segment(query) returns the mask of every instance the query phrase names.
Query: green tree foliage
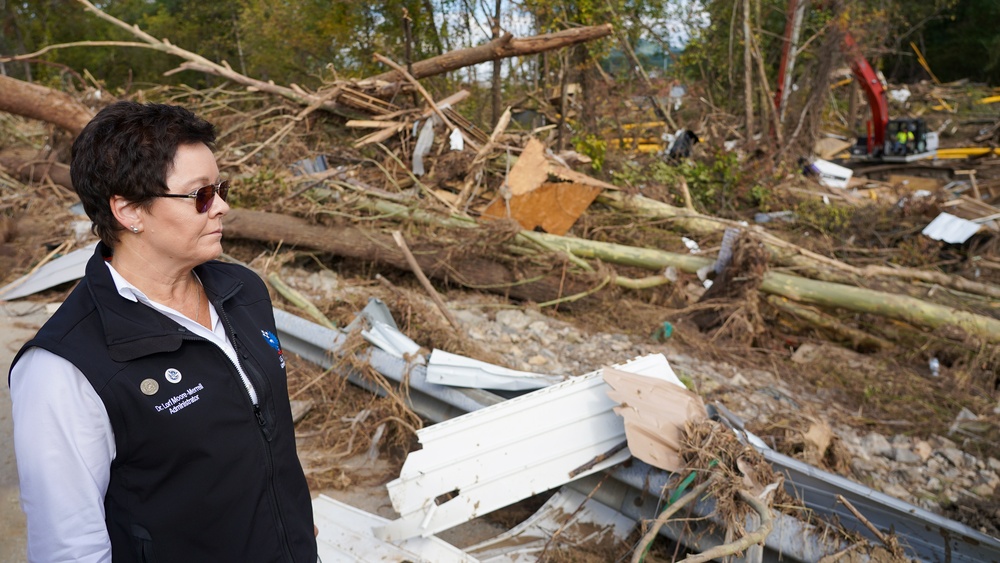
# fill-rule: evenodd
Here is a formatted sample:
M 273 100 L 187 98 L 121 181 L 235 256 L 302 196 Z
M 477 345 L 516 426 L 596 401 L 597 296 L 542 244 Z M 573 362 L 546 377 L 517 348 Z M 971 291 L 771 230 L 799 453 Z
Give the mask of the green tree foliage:
M 965 78 L 988 83 L 994 86 L 1000 85 L 1000 34 L 996 31 L 1000 18 L 1000 3 L 996 0 L 960 0 L 954 7 L 946 11 L 942 17 L 929 24 L 920 41 L 932 71 L 944 82 Z
M 194 0 L 106 0 L 94 2 L 98 8 L 157 37 L 218 62 L 227 61 L 236 71 L 277 82 L 317 86 L 322 79 L 329 79 L 328 68 L 347 76 L 359 76 L 379 71 L 371 57 L 376 51 L 401 62 L 405 60 L 405 37 L 402 26 L 404 12 L 410 15 L 414 61 L 441 53 L 450 46 L 448 21 L 441 13 L 453 9 L 455 0 L 391 0 L 379 3 L 366 3 L 349 0 L 276 0 L 217 0 L 213 2 Z M 0 0 L 1 29 L 0 54 L 30 53 L 49 45 L 83 41 L 138 41 L 135 37 L 85 11 L 82 5 L 72 0 Z M 114 87 L 134 82 L 185 83 L 197 88 L 212 84 L 215 78 L 194 72 L 184 72 L 164 78 L 163 73 L 177 67 L 179 59 L 147 49 L 112 47 L 59 49 L 44 56 L 48 65 L 5 65 L 4 72 L 22 78 L 49 80 L 60 77 L 64 68 L 89 71 Z

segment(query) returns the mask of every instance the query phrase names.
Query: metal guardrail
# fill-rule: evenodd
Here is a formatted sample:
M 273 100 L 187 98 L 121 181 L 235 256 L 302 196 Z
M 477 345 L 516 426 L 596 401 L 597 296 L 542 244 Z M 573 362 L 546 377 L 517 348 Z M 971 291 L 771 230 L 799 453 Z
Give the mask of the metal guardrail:
M 836 495 L 843 495 L 878 528 L 893 531 L 909 556 L 933 563 L 1000 563 L 1000 540 L 953 521 L 766 448 L 757 447 L 768 461 L 786 476 L 786 489 L 822 518 L 838 520 L 842 527 L 874 539 L 874 535 L 859 520 L 836 501 Z M 372 346 L 365 353 L 368 364 L 385 377 L 396 382 L 407 381 L 412 409 L 423 417 L 438 422 L 504 401 L 504 397 L 487 391 L 443 386 L 427 382 L 425 366 L 408 362 Z M 631 517 L 649 519 L 656 517 L 661 492 L 667 487 L 672 475 L 634 459 L 609 471 L 611 479 L 600 487 L 593 498 Z M 810 563 L 848 547 L 835 534 L 779 512 L 775 517 L 773 530 L 761 551 L 750 550 L 733 561 L 796 561 Z M 346 334 L 275 309 L 275 318 L 282 347 L 325 369 L 335 364 L 333 356 L 346 340 Z M 713 501 L 705 500 L 694 505 L 693 511 L 704 519 L 665 525 L 660 533 L 699 552 L 725 542 L 718 526 L 712 526 Z M 591 492 L 603 476 L 597 474 L 575 481 L 568 486 L 586 494 Z M 344 373 L 350 381 L 375 393 L 385 392 L 356 373 Z M 729 423 L 739 432 L 742 426 L 730 416 Z

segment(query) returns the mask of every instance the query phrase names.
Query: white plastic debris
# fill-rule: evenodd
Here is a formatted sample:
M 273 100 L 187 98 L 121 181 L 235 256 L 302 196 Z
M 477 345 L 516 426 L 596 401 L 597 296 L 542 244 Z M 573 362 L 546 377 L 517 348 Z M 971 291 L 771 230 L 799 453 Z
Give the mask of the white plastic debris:
M 464 139 L 461 132 L 458 128 L 454 128 L 451 132 L 449 136 L 450 148 L 453 151 L 460 151 L 464 150 Z
M 434 119 L 427 119 L 420 130 L 418 138 L 413 151 L 412 162 L 412 170 L 414 175 L 419 176 L 423 175 L 425 171 L 423 159 L 430 152 L 434 139 Z
M 318 529 L 317 546 L 321 559 L 326 562 L 411 561 L 417 563 L 476 563 L 476 558 L 436 537 L 414 538 L 392 544 L 376 538 L 371 529 L 389 522 L 384 518 L 364 511 L 321 494 L 312 502 L 315 522 Z
M 934 240 L 939 240 L 947 243 L 956 244 L 962 244 L 982 228 L 980 224 L 946 213 L 940 213 L 935 219 L 922 230 L 922 234 Z
M 889 97 L 895 102 L 902 104 L 906 103 L 911 96 L 911 93 L 906 87 L 894 90 L 890 90 L 888 93 Z
M 418 536 L 427 537 L 530 496 L 618 464 L 630 456 L 625 443 L 625 423 L 613 410 L 617 403 L 609 398 L 600 370 L 418 430 L 417 435 L 423 449 L 409 453 L 397 479 L 387 484 L 390 498 L 400 518 L 374 530 L 376 537 L 394 542 Z M 662 353 L 638 358 L 617 367 L 626 372 L 668 377 L 673 373 Z
M 682 241 L 689 250 L 691 254 L 699 254 L 701 251 L 699 246 L 697 242 L 693 240 L 686 237 L 682 237 Z
M 12 300 L 45 290 L 67 282 L 82 278 L 85 272 L 87 263 L 94 253 L 96 242 L 81 249 L 76 250 L 49 262 L 31 274 L 18 279 L 0 289 L 0 300 Z
M 822 159 L 817 159 L 809 166 L 817 173 L 819 183 L 824 186 L 833 188 L 842 189 L 846 188 L 853 175 L 853 170 Z

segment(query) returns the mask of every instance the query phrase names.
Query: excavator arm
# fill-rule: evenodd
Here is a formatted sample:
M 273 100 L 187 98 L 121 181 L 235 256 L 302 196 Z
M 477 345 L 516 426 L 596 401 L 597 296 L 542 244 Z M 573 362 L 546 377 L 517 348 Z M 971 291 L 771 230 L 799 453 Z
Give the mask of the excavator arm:
M 849 60 L 851 68 L 857 82 L 864 91 L 867 99 L 871 115 L 868 125 L 868 154 L 872 153 L 876 147 L 880 148 L 884 146 L 887 127 L 889 122 L 888 107 L 885 88 L 870 64 L 862 54 L 851 33 L 845 32 L 841 48 Z

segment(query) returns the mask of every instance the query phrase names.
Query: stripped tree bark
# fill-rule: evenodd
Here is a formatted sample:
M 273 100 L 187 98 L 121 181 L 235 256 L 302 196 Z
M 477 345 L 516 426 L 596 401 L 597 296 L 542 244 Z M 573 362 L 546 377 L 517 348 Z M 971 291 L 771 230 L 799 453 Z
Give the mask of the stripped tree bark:
M 492 98 L 491 109 L 492 111 L 491 124 L 495 126 L 498 122 L 501 114 L 502 96 L 502 84 L 501 77 L 502 63 L 500 58 L 493 61 L 492 87 Z M 496 0 L 495 5 L 495 11 L 491 19 L 491 25 L 492 41 L 499 40 L 501 31 L 500 24 L 502 0 Z

